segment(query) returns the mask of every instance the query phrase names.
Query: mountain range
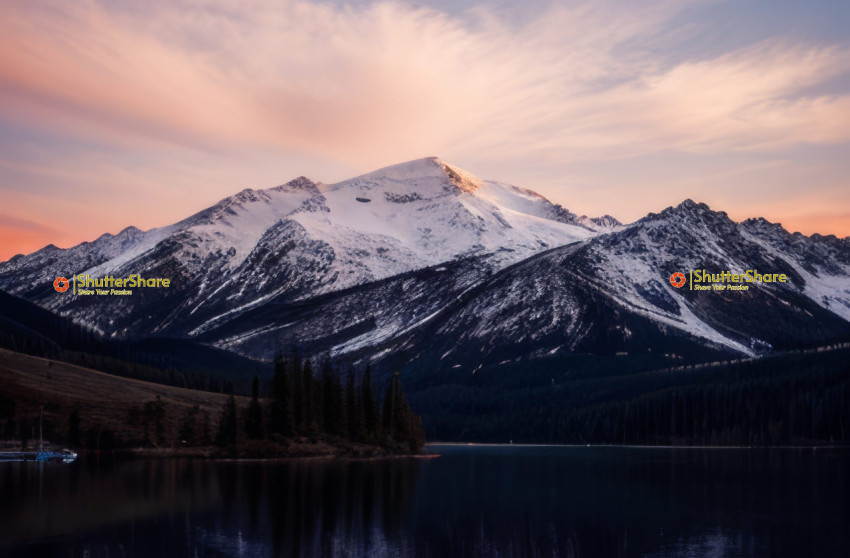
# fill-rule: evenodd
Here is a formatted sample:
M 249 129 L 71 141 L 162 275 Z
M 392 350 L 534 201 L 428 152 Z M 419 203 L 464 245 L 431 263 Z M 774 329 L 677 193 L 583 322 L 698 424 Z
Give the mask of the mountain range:
M 401 366 L 442 377 L 487 373 L 522 363 L 569 362 L 584 355 L 597 355 L 619 364 L 625 359 L 657 368 L 691 362 L 743 358 L 850 339 L 850 238 L 792 233 L 761 218 L 735 222 L 724 213 L 689 200 L 626 225 L 607 215 L 599 218 L 580 216 L 530 190 L 478 178 L 433 156 L 393 166 L 329 186 L 301 176 L 273 189 L 245 190 L 175 224 L 146 231 L 131 227 L 64 250 L 53 246 L 0 263 L 0 288 L 105 336 L 119 338 L 158 337 L 185 339 L 267 361 L 278 351 L 297 346 L 309 354 L 327 354 L 356 363 L 371 361 L 381 370 Z M 138 289 L 130 296 L 78 296 L 53 289 L 53 279 L 77 275 L 170 277 L 171 287 Z M 754 270 L 787 275 L 787 283 L 752 283 L 746 291 L 704 292 L 671 286 L 670 274 L 700 269 L 713 272 Z

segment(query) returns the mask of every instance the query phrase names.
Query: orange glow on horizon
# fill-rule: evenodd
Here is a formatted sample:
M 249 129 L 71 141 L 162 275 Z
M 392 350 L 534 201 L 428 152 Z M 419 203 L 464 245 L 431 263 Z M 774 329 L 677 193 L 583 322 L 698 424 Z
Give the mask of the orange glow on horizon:
M 117 229 L 105 225 L 100 230 L 96 221 L 87 222 L 87 231 L 73 232 L 71 228 L 66 232 L 59 233 L 50 230 L 36 231 L 10 226 L 0 226 L 0 261 L 5 261 L 18 254 L 29 254 L 51 244 L 61 248 L 69 248 L 86 241 L 92 241 L 105 232 L 117 233 L 122 227 Z M 733 218 L 737 221 L 752 217 L 765 217 L 768 221 L 780 223 L 789 233 L 798 232 L 810 236 L 816 233 L 824 236 L 833 235 L 839 238 L 850 238 L 850 214 L 837 214 L 815 213 L 788 216 L 784 218 L 776 218 L 754 211 L 749 214 L 737 215 Z M 724 207 L 712 207 L 713 210 L 724 210 Z M 183 216 L 186 217 L 195 210 L 191 210 Z M 163 226 L 171 223 L 161 223 L 157 226 Z M 652 210 L 658 212 L 663 208 Z
M 850 238 L 850 214 L 806 214 L 808 215 L 792 216 L 782 221 L 783 227 L 790 232 L 800 232 L 805 235 L 810 236 L 816 233 L 824 236 L 833 235 L 839 238 Z
M 463 12 L 422 3 L 278 1 L 274 0 L 134 3 L 34 1 L 0 3 L 0 206 L 0 261 L 51 244 L 68 247 L 130 225 L 144 229 L 171 224 L 246 187 L 266 188 L 300 175 L 329 182 L 434 153 L 484 179 L 503 180 L 540 193 L 578 214 L 610 214 L 626 221 L 692 197 L 740 218 L 762 216 L 792 231 L 850 236 L 850 157 L 850 39 L 758 31 L 729 43 L 698 49 L 701 25 L 684 2 L 618 2 L 533 4 L 519 19 L 483 3 Z
M 51 243 L 55 243 L 56 238 L 51 238 L 45 233 L 33 233 L 29 231 L 24 231 L 6 227 L 0 228 L 0 261 L 5 261 L 18 254 L 28 254 L 36 251 Z M 78 243 L 87 239 L 81 239 Z

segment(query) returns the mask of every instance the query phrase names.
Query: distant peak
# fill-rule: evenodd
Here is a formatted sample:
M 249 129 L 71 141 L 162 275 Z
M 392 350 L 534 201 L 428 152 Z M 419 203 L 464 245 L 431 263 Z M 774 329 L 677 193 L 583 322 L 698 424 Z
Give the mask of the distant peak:
M 42 253 L 47 252 L 58 251 L 59 249 L 57 246 L 52 243 L 50 243 L 34 253 Z
M 606 214 L 600 217 L 596 217 L 589 219 L 598 226 L 610 228 L 622 226 L 622 222 L 621 222 L 616 218 L 608 214 Z
M 708 213 L 711 214 L 715 213 L 725 215 L 725 212 L 714 212 L 706 203 L 698 202 L 688 198 L 676 206 L 665 209 L 663 213 L 672 212 L 694 214 L 704 214 Z
M 133 237 L 139 234 L 143 233 L 143 231 L 134 226 L 127 226 L 116 234 L 115 237 Z
M 255 199 L 258 192 L 257 190 L 250 188 L 245 188 L 234 195 L 222 201 L 241 201 L 239 202 L 249 201 Z
M 272 188 L 273 191 L 284 191 L 307 190 L 316 188 L 316 183 L 304 176 L 300 176 L 282 185 Z
M 696 202 L 692 199 L 688 198 L 676 206 L 671 206 L 666 208 L 659 213 L 650 213 L 639 221 L 646 222 L 669 218 L 688 221 L 704 221 L 711 222 L 713 225 L 728 224 L 734 223 L 729 218 L 726 212 L 712 210 L 707 204 L 700 202 Z
M 704 203 L 699 203 L 689 198 L 687 198 L 677 206 L 677 209 L 687 209 L 692 210 L 696 209 L 705 210 L 710 210 L 709 206 Z

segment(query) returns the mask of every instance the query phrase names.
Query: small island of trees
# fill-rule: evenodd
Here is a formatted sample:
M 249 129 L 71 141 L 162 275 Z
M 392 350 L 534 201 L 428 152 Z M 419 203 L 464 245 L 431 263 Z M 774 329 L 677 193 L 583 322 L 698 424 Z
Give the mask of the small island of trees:
M 369 447 L 392 453 L 418 453 L 424 444 L 424 433 L 420 418 L 412 412 L 402 387 L 400 373 L 394 373 L 386 384 L 382 400 L 374 392 L 371 367 L 367 365 L 358 379 L 354 368 L 350 367 L 343 377 L 329 359 L 322 360 L 317 374 L 312 360 L 294 354 L 287 357 L 279 355 L 275 359 L 274 372 L 267 399 L 261 401 L 259 379 L 254 377 L 250 402 L 247 407 L 240 410 L 231 389 L 220 420 L 215 443 L 226 454 L 261 456 L 286 455 L 295 442 L 318 441 L 357 452 Z

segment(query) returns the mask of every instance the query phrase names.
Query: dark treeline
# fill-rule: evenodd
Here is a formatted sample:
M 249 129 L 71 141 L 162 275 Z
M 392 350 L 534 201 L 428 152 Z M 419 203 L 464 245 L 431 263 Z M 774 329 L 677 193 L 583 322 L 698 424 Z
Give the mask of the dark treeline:
M 259 379 L 254 377 L 251 401 L 247 408 L 239 410 L 232 394 L 223 410 L 216 442 L 222 448 L 238 449 L 238 447 L 259 449 L 258 443 L 285 444 L 292 439 L 305 438 L 346 441 L 378 446 L 397 451 L 418 452 L 424 443 L 424 433 L 420 418 L 412 412 L 403 391 L 399 373 L 394 374 L 387 383 L 382 402 L 375 389 L 370 366 L 366 366 L 358 381 L 355 369 L 350 367 L 345 375 L 341 374 L 328 359 L 321 360 L 317 370 L 313 360 L 301 358 L 297 353 L 286 357 L 280 355 L 275 359 L 274 374 L 266 401 L 262 402 L 259 396 Z M 242 432 L 248 443 L 239 443 Z
M 718 445 L 783 445 L 817 443 L 850 443 L 850 408 L 846 404 L 850 399 L 850 374 L 820 374 L 813 378 L 760 376 L 734 379 L 728 384 L 717 383 L 673 388 L 645 395 L 627 402 L 608 403 L 560 414 L 553 428 L 553 435 L 576 441 L 584 440 L 607 443 Z
M 430 408 L 417 397 L 430 428 L 429 436 L 444 440 L 457 439 L 477 441 L 585 444 L 777 445 L 850 444 L 850 350 L 842 349 L 827 352 L 791 354 L 729 364 L 719 364 L 675 370 L 592 377 L 585 376 L 547 385 L 506 390 L 491 386 L 459 386 L 452 395 L 445 391 L 441 409 Z
M 13 394 L 0 387 L 0 445 L 31 448 L 37 439 L 39 421 L 43 428 L 45 440 L 79 449 L 95 451 L 152 448 L 162 451 L 197 448 L 197 454 L 266 457 L 338 453 L 373 455 L 384 453 L 417 453 L 424 444 L 424 434 L 420 418 L 412 412 L 402 387 L 400 374 L 396 373 L 382 385 L 375 385 L 369 365 L 359 373 L 351 367 L 342 375 L 329 360 L 322 360 L 317 367 L 312 360 L 294 355 L 275 359 L 273 376 L 266 397 L 261 397 L 260 379 L 254 376 L 250 397 L 236 396 L 230 383 L 225 386 L 226 398 L 211 394 L 199 403 L 189 406 L 167 393 L 161 397 L 153 391 L 150 398 L 119 410 L 101 401 L 82 406 L 19 389 Z
M 185 340 L 168 338 L 116 339 L 105 337 L 78 325 L 68 318 L 56 315 L 28 301 L 0 291 L 0 347 L 27 354 L 83 366 L 111 374 L 184 388 L 223 393 L 230 382 L 238 393 L 249 393 L 250 379 L 256 374 L 266 375 L 268 371 L 263 364 L 228 352 Z

